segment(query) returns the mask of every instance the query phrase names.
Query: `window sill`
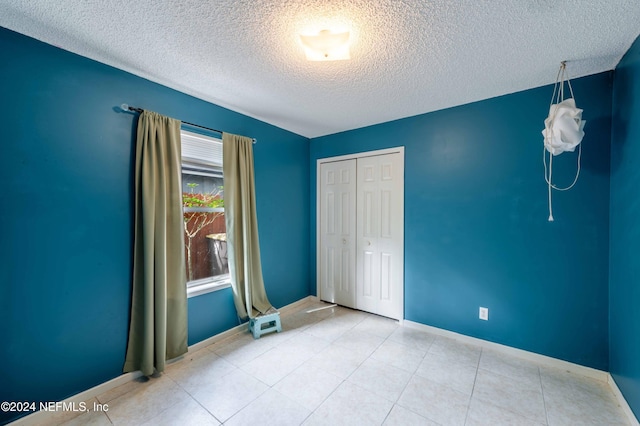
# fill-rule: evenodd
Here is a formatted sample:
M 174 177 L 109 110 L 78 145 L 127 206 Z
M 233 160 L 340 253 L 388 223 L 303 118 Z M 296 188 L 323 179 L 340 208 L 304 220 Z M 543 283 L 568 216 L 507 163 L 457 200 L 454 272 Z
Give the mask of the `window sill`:
M 230 280 L 219 281 L 209 282 L 197 285 L 192 286 L 187 288 L 187 298 L 189 298 L 213 292 L 227 288 L 231 287 L 231 283 Z

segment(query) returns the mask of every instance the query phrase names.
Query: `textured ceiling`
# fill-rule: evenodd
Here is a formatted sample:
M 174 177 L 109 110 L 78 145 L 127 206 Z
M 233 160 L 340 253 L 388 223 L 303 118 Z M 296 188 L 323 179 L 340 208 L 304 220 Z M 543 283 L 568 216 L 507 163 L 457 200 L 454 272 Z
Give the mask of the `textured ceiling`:
M 613 69 L 640 32 L 640 0 L 338 0 L 334 1 L 306 0 L 154 0 L 68 0 L 48 1 L 0 0 L 0 25 L 10 29 L 132 73 L 308 137 L 320 136 L 414 115 L 553 83 L 561 60 L 568 60 L 568 73 L 573 78 Z M 351 31 L 351 61 L 307 62 L 297 34 L 318 32 L 323 29 Z

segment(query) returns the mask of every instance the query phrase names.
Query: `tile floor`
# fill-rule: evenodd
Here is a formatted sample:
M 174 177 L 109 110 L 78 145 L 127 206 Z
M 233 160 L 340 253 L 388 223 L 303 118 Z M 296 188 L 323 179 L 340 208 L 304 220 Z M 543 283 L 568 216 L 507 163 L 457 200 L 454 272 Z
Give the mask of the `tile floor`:
M 410 328 L 400 326 L 394 321 L 365 313 L 338 307 L 309 313 L 305 311 L 324 305 L 319 302 L 310 302 L 293 313 L 282 316 L 283 331 L 254 340 L 247 331 L 189 354 L 183 359 L 168 366 L 166 372 L 160 376 L 131 382 L 100 395 L 89 403 L 109 404 L 108 412 L 93 411 L 73 418 L 57 418 L 58 424 L 75 425 L 298 425 L 629 425 L 607 384 Z

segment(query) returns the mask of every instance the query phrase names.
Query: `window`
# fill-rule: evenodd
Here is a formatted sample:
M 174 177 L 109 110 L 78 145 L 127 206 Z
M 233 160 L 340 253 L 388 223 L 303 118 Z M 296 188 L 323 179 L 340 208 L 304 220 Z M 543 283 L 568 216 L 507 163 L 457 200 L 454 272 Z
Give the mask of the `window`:
M 226 231 L 224 212 L 222 160 L 222 140 L 182 130 L 181 134 L 182 152 L 182 181 L 185 251 L 186 276 L 189 296 L 200 294 L 220 288 L 229 286 L 229 272 L 227 254 Z

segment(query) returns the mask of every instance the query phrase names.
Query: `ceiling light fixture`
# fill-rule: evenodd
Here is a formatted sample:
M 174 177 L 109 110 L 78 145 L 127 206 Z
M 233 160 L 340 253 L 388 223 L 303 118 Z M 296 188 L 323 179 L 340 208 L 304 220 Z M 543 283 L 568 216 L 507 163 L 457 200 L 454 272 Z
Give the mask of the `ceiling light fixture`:
M 312 61 L 325 61 L 346 60 L 350 59 L 349 44 L 349 32 L 336 33 L 332 33 L 328 30 L 323 30 L 317 35 L 300 35 L 300 39 L 304 48 L 307 60 Z

